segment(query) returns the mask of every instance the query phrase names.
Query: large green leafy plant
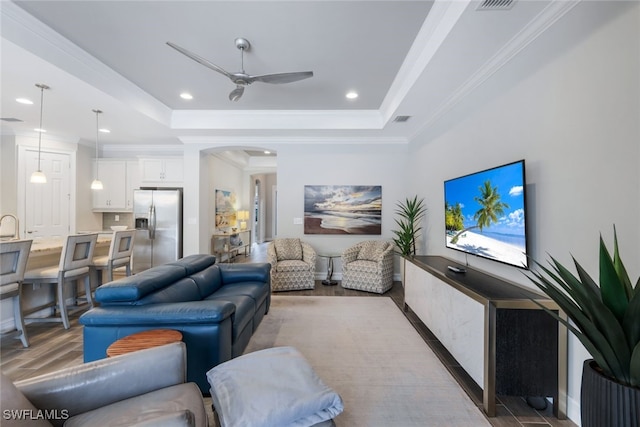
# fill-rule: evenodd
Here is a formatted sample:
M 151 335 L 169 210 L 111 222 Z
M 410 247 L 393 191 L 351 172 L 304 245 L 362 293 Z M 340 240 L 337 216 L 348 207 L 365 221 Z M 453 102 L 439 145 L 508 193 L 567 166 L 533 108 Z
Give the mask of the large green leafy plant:
M 617 236 L 614 226 L 614 254 L 611 256 L 601 236 L 600 239 L 599 276 L 599 285 L 591 278 L 577 261 L 573 259 L 578 276 L 577 277 L 552 257 L 549 263 L 552 268 L 545 268 L 540 263 L 535 263 L 543 272 L 533 272 L 534 277 L 529 277 L 532 282 L 554 301 L 558 304 L 575 326 L 561 318 L 556 313 L 549 311 L 555 318 L 566 326 L 582 343 L 606 376 L 628 386 L 640 387 L 640 279 L 633 285 L 619 255 Z
M 395 236 L 393 240 L 399 251 L 403 255 L 408 256 L 412 256 L 416 254 L 416 238 L 421 229 L 420 223 L 426 212 L 426 208 L 424 204 L 424 199 L 419 199 L 416 195 L 412 199 L 408 198 L 403 202 L 397 202 L 395 213 L 400 217 L 395 219 L 398 229 L 393 231 Z

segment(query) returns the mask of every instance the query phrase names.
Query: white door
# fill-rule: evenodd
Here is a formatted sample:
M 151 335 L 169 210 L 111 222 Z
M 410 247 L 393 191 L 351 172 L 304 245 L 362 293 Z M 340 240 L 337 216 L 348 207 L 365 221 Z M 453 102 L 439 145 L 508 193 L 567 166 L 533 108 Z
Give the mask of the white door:
M 55 236 L 65 236 L 69 234 L 70 222 L 70 154 L 61 153 L 41 152 L 41 169 L 47 177 L 47 184 L 36 184 L 30 183 L 30 174 L 38 169 L 38 151 L 26 150 L 25 185 L 25 227 L 26 233 L 25 238 L 31 238 Z

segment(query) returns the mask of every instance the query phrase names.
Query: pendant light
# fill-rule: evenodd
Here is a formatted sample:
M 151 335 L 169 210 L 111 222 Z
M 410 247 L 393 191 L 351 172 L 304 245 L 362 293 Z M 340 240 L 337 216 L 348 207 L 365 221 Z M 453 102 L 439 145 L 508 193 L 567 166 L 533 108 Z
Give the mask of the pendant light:
M 47 182 L 46 175 L 42 172 L 41 167 L 41 144 L 42 134 L 44 131 L 42 127 L 43 109 L 43 94 L 45 89 L 50 89 L 50 87 L 45 84 L 35 84 L 36 87 L 40 88 L 41 92 L 41 99 L 40 120 L 40 124 L 38 130 L 39 135 L 38 150 L 38 167 L 37 171 L 33 172 L 30 178 L 30 183 L 43 184 Z
M 103 190 L 103 183 L 99 180 L 99 176 L 98 147 L 99 125 L 98 120 L 99 115 L 103 112 L 97 108 L 92 110 L 96 115 L 96 134 L 95 151 L 96 149 L 95 160 L 96 171 L 95 178 L 91 184 L 91 190 Z

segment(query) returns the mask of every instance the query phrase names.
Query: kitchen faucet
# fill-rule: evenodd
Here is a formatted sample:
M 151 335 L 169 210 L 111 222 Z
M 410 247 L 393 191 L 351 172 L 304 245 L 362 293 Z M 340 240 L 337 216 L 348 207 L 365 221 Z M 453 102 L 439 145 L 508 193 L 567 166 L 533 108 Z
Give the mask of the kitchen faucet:
M 12 238 L 12 239 L 16 239 L 18 240 L 20 239 L 19 226 L 19 222 L 18 217 L 12 214 L 5 214 L 0 217 L 0 228 L 5 217 L 10 217 L 14 219 L 14 232 Z

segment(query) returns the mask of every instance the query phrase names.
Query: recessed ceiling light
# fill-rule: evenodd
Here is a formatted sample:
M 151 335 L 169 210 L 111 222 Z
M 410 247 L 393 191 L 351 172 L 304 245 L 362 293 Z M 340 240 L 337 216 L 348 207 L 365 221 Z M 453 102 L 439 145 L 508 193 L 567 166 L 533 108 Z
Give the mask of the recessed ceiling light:
M 99 132 L 104 133 L 110 133 L 111 131 L 109 129 L 105 128 L 101 128 L 100 127 Z
M 264 154 L 270 154 L 271 152 L 267 150 L 264 150 Z
M 184 92 L 180 94 L 180 96 L 182 99 L 189 100 L 193 99 L 193 97 L 190 93 Z
M 34 104 L 32 103 L 34 102 L 26 98 L 18 98 L 17 97 L 16 102 L 23 104 L 30 105 Z
M 345 94 L 346 98 L 351 99 L 356 99 L 358 97 L 358 93 L 354 91 L 350 91 Z
M 42 133 L 46 133 L 48 131 L 44 130 L 46 129 L 34 128 L 34 131 Z

